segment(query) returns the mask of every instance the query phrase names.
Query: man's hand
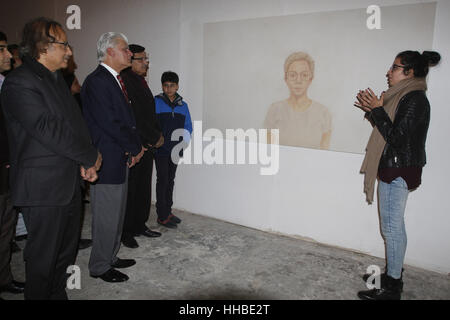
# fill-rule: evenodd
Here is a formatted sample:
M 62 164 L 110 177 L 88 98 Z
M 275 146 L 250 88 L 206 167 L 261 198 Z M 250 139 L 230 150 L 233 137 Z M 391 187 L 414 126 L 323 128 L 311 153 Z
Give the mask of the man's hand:
M 164 138 L 162 134 L 161 135 L 157 143 L 156 143 L 154 147 L 157 148 L 161 147 L 164 143 Z
M 80 171 L 81 177 L 85 180 L 89 182 L 93 182 L 97 180 L 98 178 L 97 172 L 100 168 L 102 164 L 102 156 L 100 152 L 98 152 L 97 158 L 95 163 L 94 166 L 90 167 L 91 168 L 86 169 L 82 166 L 80 167 Z
M 153 145 L 149 144 L 149 147 L 152 148 L 160 148 L 164 143 L 164 138 L 162 134 L 161 133 L 159 140 L 155 143 L 157 144 Z
M 92 183 L 98 179 L 97 171 L 94 166 L 88 169 L 85 169 L 85 168 L 81 166 L 80 168 L 80 172 L 82 179 Z
M 149 149 L 145 148 L 142 146 L 139 154 L 131 158 L 131 163 L 128 163 L 128 167 L 130 168 L 137 164 L 143 156 L 145 152 L 146 151 Z
M 97 160 L 96 161 L 94 166 L 96 171 L 100 171 L 99 170 L 102 164 L 102 156 L 100 152 L 98 152 Z
M 148 149 L 147 149 L 143 146 L 142 145 L 141 150 L 139 154 L 135 156 L 136 160 L 136 164 L 137 163 L 140 161 L 144 154 Z
M 137 161 L 136 157 L 131 157 L 131 162 L 130 159 L 127 163 L 128 168 L 132 168 L 135 164 L 136 166 Z

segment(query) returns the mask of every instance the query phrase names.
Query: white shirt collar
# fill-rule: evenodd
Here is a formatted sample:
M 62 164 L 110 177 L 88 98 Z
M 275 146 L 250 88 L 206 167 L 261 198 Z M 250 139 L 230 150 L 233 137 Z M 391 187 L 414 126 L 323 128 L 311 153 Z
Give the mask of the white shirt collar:
M 121 88 L 121 85 L 118 79 L 117 80 L 117 75 L 119 75 L 119 73 L 112 68 L 106 64 L 102 62 L 102 63 L 99 64 L 101 65 L 107 69 L 114 77 L 117 83 L 118 83 L 120 88 Z
M 1 92 L 1 88 L 3 84 L 5 77 L 5 75 L 4 77 L 1 73 L 0 76 L 0 90 Z

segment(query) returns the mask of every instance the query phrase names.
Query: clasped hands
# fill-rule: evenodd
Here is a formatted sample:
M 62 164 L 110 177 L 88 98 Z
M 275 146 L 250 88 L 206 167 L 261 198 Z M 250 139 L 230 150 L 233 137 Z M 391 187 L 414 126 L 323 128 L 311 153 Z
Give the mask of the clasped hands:
M 155 145 L 153 146 L 156 148 L 157 148 L 161 147 L 164 143 L 164 138 L 162 134 L 161 134 L 159 139 Z M 150 147 L 153 147 L 151 144 Z
M 82 166 L 80 167 L 80 171 L 81 177 L 85 180 L 89 182 L 93 182 L 97 180 L 98 178 L 97 172 L 100 168 L 102 164 L 102 157 L 101 153 L 98 152 L 98 154 L 96 162 L 93 166 L 87 169 L 86 169 Z M 140 151 L 138 155 L 131 157 L 131 161 L 127 164 L 129 168 L 133 167 L 135 165 L 140 161 L 144 154 L 144 153 L 149 149 L 142 146 Z M 158 147 L 162 145 L 165 139 L 161 136 L 160 140 L 157 142 L 156 147 Z
M 153 147 L 152 145 L 148 145 L 148 148 L 142 146 L 141 152 L 137 155 L 136 156 L 131 158 L 131 162 L 128 163 L 128 167 L 130 168 L 137 164 L 141 159 L 146 151 L 148 151 L 149 148 Z M 154 147 L 157 148 L 158 148 L 163 145 L 164 141 L 164 138 L 161 133 L 161 135 L 160 138 Z
M 141 149 L 141 151 L 136 156 L 132 156 L 131 159 L 131 161 L 127 163 L 128 167 L 130 168 L 137 164 L 140 161 L 144 154 L 144 153 L 149 149 L 142 146 Z
M 99 153 L 100 158 L 100 162 L 98 163 L 98 158 L 95 166 L 91 168 L 86 170 L 82 167 L 81 168 L 81 176 L 86 180 L 90 182 L 96 181 L 97 177 L 96 170 L 97 172 L 100 168 L 102 160 L 101 158 L 101 154 Z M 144 154 L 149 149 L 142 146 L 140 152 L 136 156 L 132 156 L 130 161 L 126 165 L 130 168 L 134 166 L 138 163 L 139 163 Z M 158 141 L 155 146 L 157 148 L 161 146 L 164 142 L 164 139 L 162 135 Z M 86 173 L 89 171 L 91 175 L 95 174 L 95 178 L 94 178 Z M 129 155 L 128 151 L 125 155 Z M 90 170 L 93 169 L 96 168 L 95 171 Z M 92 181 L 88 179 L 93 179 Z M 148 146 L 151 147 L 153 146 Z
M 377 96 L 372 90 L 372 89 L 368 88 L 368 89 L 359 91 L 356 97 L 357 101 L 353 105 L 359 108 L 365 112 L 370 112 L 372 109 L 383 106 L 384 100 L 384 96 L 385 92 L 382 92 L 379 99 Z
M 90 167 L 91 168 L 85 169 L 82 165 L 80 168 L 80 172 L 82 179 L 92 183 L 98 179 L 97 171 L 99 170 L 102 164 L 102 156 L 100 152 L 98 152 L 97 158 L 95 163 L 94 166 Z
M 134 157 L 131 158 L 131 162 L 128 163 L 128 167 L 130 168 L 137 164 L 141 159 L 146 151 L 148 151 L 149 148 L 153 147 L 152 145 L 148 145 L 147 149 L 146 147 L 142 146 L 141 151 L 139 154 Z M 157 148 L 158 148 L 164 143 L 164 139 L 162 135 L 161 134 L 160 138 L 154 147 Z

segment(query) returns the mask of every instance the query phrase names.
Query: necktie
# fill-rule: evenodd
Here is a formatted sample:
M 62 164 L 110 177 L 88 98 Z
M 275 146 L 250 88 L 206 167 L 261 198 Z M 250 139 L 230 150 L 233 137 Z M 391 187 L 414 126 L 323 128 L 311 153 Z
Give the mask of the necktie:
M 128 102 L 129 102 L 129 98 L 126 90 L 125 85 L 120 75 L 117 75 L 117 79 L 118 79 L 121 86 L 121 88 L 127 101 Z

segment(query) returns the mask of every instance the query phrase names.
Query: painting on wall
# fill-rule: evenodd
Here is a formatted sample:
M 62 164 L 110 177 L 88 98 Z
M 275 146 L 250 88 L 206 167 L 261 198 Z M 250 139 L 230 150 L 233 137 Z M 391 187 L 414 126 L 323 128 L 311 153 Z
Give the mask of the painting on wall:
M 379 92 L 387 89 L 386 74 L 396 54 L 405 50 L 431 50 L 433 38 L 436 3 L 380 7 L 379 28 L 368 28 L 369 16 L 366 9 L 359 9 L 291 15 L 243 20 L 208 23 L 204 24 L 204 89 L 203 124 L 205 128 L 230 129 L 279 129 L 279 144 L 294 147 L 302 147 L 344 152 L 363 153 L 371 130 L 360 113 L 353 105 L 357 91 L 369 87 Z

